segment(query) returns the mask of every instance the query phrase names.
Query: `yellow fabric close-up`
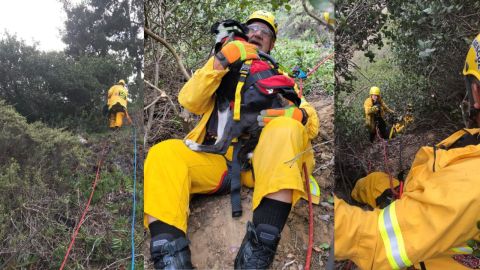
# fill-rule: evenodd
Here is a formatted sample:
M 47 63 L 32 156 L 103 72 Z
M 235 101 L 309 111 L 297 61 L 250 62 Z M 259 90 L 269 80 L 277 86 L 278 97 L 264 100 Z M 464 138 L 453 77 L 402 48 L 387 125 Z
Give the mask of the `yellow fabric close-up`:
M 223 174 L 227 168 L 225 158 L 219 155 L 192 151 L 179 140 L 169 140 L 160 143 L 151 148 L 145 162 L 144 213 L 176 227 L 186 232 L 187 227 L 188 209 L 190 194 L 203 193 L 210 193 L 216 189 L 219 184 Z M 310 173 L 314 165 L 313 153 L 310 142 L 318 133 L 319 124 L 316 110 L 304 100 L 300 107 L 305 109 L 308 115 L 308 121 L 305 126 L 295 119 L 284 117 L 278 117 L 267 124 L 263 129 L 256 147 L 253 153 L 252 163 L 254 170 L 254 182 L 249 172 L 242 174 L 242 183 L 254 189 L 252 204 L 253 210 L 257 207 L 263 197 L 283 189 L 293 190 L 292 200 L 293 204 L 302 197 L 306 198 L 302 165 L 305 162 Z M 214 94 L 226 72 L 213 69 L 213 57 L 203 67 L 195 72 L 193 76 L 184 86 L 179 94 L 179 103 L 190 111 L 202 116 L 198 124 L 185 138 L 199 143 L 203 142 L 206 132 L 206 126 L 214 108 Z M 145 215 L 144 224 L 148 226 L 148 221 Z M 230 160 L 231 151 L 226 154 Z M 175 206 L 170 202 L 180 202 Z
M 373 100 L 369 96 L 364 102 L 365 119 L 365 123 L 369 130 L 372 131 L 375 129 L 375 124 L 374 115 L 377 111 L 378 110 L 373 104 Z M 392 111 L 383 100 L 381 97 L 378 97 L 378 100 L 382 109 L 381 108 L 380 115 L 383 119 L 384 118 L 385 112 L 393 113 L 393 109 Z
M 403 269 L 413 264 L 420 270 L 418 263 L 423 261 L 427 269 L 468 269 L 449 257 L 459 253 L 460 247 L 465 247 L 468 240 L 479 239 L 480 235 L 476 225 L 480 211 L 480 190 L 475 188 L 478 184 L 478 161 L 480 157 L 480 145 L 471 145 L 459 148 L 446 149 L 467 133 L 478 136 L 480 129 L 465 129 L 457 132 L 433 147 L 423 147 L 418 151 L 406 180 L 402 197 L 382 210 L 365 211 L 358 207 L 351 206 L 342 200 L 335 198 L 335 236 L 335 253 L 336 259 L 350 258 L 361 269 Z M 372 199 L 380 192 L 375 185 L 368 182 L 375 181 L 381 185 L 387 181 L 388 175 L 375 175 L 365 177 L 362 184 L 357 185 L 352 193 L 363 203 L 372 203 Z

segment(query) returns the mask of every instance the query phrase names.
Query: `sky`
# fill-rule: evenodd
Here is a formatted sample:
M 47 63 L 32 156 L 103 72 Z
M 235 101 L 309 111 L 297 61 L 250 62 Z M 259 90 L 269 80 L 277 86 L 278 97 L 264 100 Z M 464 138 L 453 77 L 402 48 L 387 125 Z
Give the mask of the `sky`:
M 60 51 L 64 49 L 66 45 L 61 40 L 60 30 L 64 30 L 64 22 L 66 19 L 66 14 L 63 10 L 62 4 L 57 0 L 0 0 L 0 37 L 4 35 L 5 30 L 11 34 L 16 33 L 17 38 L 25 40 L 27 44 L 32 45 L 35 41 L 39 42 L 38 49 L 45 51 Z

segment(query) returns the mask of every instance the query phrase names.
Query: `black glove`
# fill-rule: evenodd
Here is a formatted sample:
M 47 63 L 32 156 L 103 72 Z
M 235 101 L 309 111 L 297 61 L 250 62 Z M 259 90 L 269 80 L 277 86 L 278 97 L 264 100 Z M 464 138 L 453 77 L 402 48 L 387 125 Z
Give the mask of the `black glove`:
M 378 197 L 375 200 L 377 207 L 379 207 L 381 209 L 385 208 L 387 206 L 395 200 L 395 197 L 391 189 L 389 188 L 388 188 Z M 398 186 L 394 188 L 396 192 L 398 192 L 399 186 Z

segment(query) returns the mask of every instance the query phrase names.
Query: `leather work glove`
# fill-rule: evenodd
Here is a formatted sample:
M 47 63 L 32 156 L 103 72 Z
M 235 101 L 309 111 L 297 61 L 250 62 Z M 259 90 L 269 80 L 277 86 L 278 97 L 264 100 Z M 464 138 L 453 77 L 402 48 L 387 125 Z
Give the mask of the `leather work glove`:
M 235 41 L 228 42 L 215 56 L 222 66 L 225 68 L 238 61 L 243 61 L 251 59 L 259 59 L 258 50 L 256 46 L 250 43 L 237 40 L 233 40 Z
M 304 125 L 305 125 L 308 119 L 308 115 L 304 109 L 296 107 L 292 105 L 293 106 L 288 106 L 283 108 L 273 109 L 262 110 L 258 116 L 257 117 L 258 125 L 260 126 L 264 126 L 277 117 L 281 116 L 288 117 L 292 118 L 300 122 Z

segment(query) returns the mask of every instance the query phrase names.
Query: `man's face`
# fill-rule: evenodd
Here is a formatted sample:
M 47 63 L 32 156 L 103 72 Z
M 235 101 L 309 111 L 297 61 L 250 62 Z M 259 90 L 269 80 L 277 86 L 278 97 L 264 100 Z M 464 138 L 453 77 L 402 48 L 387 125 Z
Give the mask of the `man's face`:
M 378 97 L 377 95 L 371 95 L 371 97 L 373 101 L 377 101 Z
M 480 83 L 478 80 L 474 80 L 472 83 L 471 87 L 472 95 L 474 103 L 473 105 L 475 109 L 480 110 Z M 472 121 L 473 119 L 475 123 L 477 128 L 480 127 L 480 113 L 478 113 L 473 117 Z
M 263 52 L 268 53 L 273 49 L 274 45 L 274 34 L 266 24 L 261 22 L 256 21 L 248 25 L 249 31 L 247 35 L 249 42 L 257 46 L 257 48 Z

